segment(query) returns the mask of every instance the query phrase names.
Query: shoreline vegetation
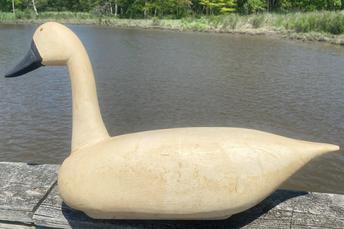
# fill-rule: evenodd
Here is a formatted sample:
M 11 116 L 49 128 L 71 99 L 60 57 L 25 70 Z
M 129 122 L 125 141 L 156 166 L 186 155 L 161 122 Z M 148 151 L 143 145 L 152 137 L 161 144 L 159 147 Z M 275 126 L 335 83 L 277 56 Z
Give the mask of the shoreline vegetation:
M 60 12 L 42 12 L 38 15 L 28 14 L 24 12 L 17 11 L 16 15 L 9 12 L 0 12 L 0 24 L 38 24 L 50 21 L 56 21 L 62 23 L 79 24 L 96 25 L 114 27 L 153 29 L 180 31 L 212 32 L 225 33 L 232 33 L 256 35 L 277 35 L 285 38 L 302 40 L 307 41 L 319 41 L 344 46 L 344 11 L 321 11 L 290 13 L 281 14 L 275 13 L 264 13 L 244 15 L 233 13 L 225 15 L 194 17 L 186 17 L 179 19 L 160 19 L 156 17 L 148 19 L 125 19 L 109 16 L 97 16 L 93 14 L 84 12 L 70 12 L 66 11 Z

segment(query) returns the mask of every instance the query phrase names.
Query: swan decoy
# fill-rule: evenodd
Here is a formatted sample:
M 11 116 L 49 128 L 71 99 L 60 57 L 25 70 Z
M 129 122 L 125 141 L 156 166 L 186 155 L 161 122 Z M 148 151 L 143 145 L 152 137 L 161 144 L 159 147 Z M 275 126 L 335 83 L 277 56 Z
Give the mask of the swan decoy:
M 85 48 L 77 36 L 65 26 L 54 22 L 49 22 L 39 26 L 35 32 L 29 53 L 6 77 L 17 77 L 42 66 L 55 65 L 67 65 L 71 79 L 73 120 L 71 153 L 59 168 L 58 183 L 59 192 L 66 205 L 82 211 L 92 218 L 107 219 L 223 219 L 252 207 L 271 194 L 288 178 L 312 159 L 325 153 L 339 150 L 338 146 L 330 144 L 309 142 L 288 138 L 256 130 L 237 128 L 213 128 L 209 127 L 165 129 L 128 134 L 120 136 L 110 137 L 103 122 L 98 103 L 92 67 Z

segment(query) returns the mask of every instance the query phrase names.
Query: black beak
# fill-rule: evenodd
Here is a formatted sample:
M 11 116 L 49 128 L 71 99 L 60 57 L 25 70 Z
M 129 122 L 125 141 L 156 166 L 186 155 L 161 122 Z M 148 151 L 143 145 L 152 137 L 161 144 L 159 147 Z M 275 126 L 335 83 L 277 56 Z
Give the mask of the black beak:
M 35 41 L 32 41 L 30 50 L 29 51 L 21 62 L 18 64 L 10 71 L 4 76 L 7 77 L 16 77 L 24 74 L 34 70 L 42 66 L 43 66 L 42 61 L 42 59 L 34 42 Z

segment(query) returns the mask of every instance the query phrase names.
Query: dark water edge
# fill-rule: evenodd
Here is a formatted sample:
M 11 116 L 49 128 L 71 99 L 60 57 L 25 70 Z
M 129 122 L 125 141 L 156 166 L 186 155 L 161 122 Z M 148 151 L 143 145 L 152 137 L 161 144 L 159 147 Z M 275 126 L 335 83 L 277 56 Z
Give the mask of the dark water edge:
M 252 128 L 300 139 L 344 145 L 344 125 L 343 121 L 344 95 L 343 71 L 344 67 L 344 51 L 341 47 L 318 43 L 309 44 L 261 36 L 197 33 L 188 32 L 178 33 L 167 31 L 132 29 L 117 29 L 106 27 L 69 25 L 78 34 L 88 50 L 95 72 L 99 98 L 104 120 L 110 133 L 115 135 L 153 129 L 193 126 L 222 126 Z M 25 77 L 9 80 L 0 77 L 0 161 L 26 161 L 42 163 L 61 163 L 68 154 L 70 148 L 71 120 L 71 96 L 69 79 L 65 68 L 51 67 L 38 70 Z M 286 183 L 284 188 L 340 193 L 344 193 L 344 160 L 343 151 L 326 155 L 313 161 Z M 29 46 L 34 27 L 29 25 L 0 25 L 0 75 L 18 61 Z

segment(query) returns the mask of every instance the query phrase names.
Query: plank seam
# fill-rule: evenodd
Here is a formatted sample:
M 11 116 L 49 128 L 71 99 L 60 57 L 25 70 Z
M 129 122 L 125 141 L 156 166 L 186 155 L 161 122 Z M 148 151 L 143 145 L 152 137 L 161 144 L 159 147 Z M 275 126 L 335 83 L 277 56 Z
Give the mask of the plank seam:
M 47 191 L 44 196 L 40 199 L 33 209 L 31 213 L 32 213 L 32 218 L 39 207 L 40 207 L 42 203 L 48 196 L 51 192 L 54 187 L 55 187 L 57 183 L 57 179 L 56 179 L 51 186 Z
M 34 222 L 27 223 L 19 221 L 12 221 L 4 220 L 0 220 L 0 223 L 14 225 L 30 226 L 35 226 L 34 223 Z

